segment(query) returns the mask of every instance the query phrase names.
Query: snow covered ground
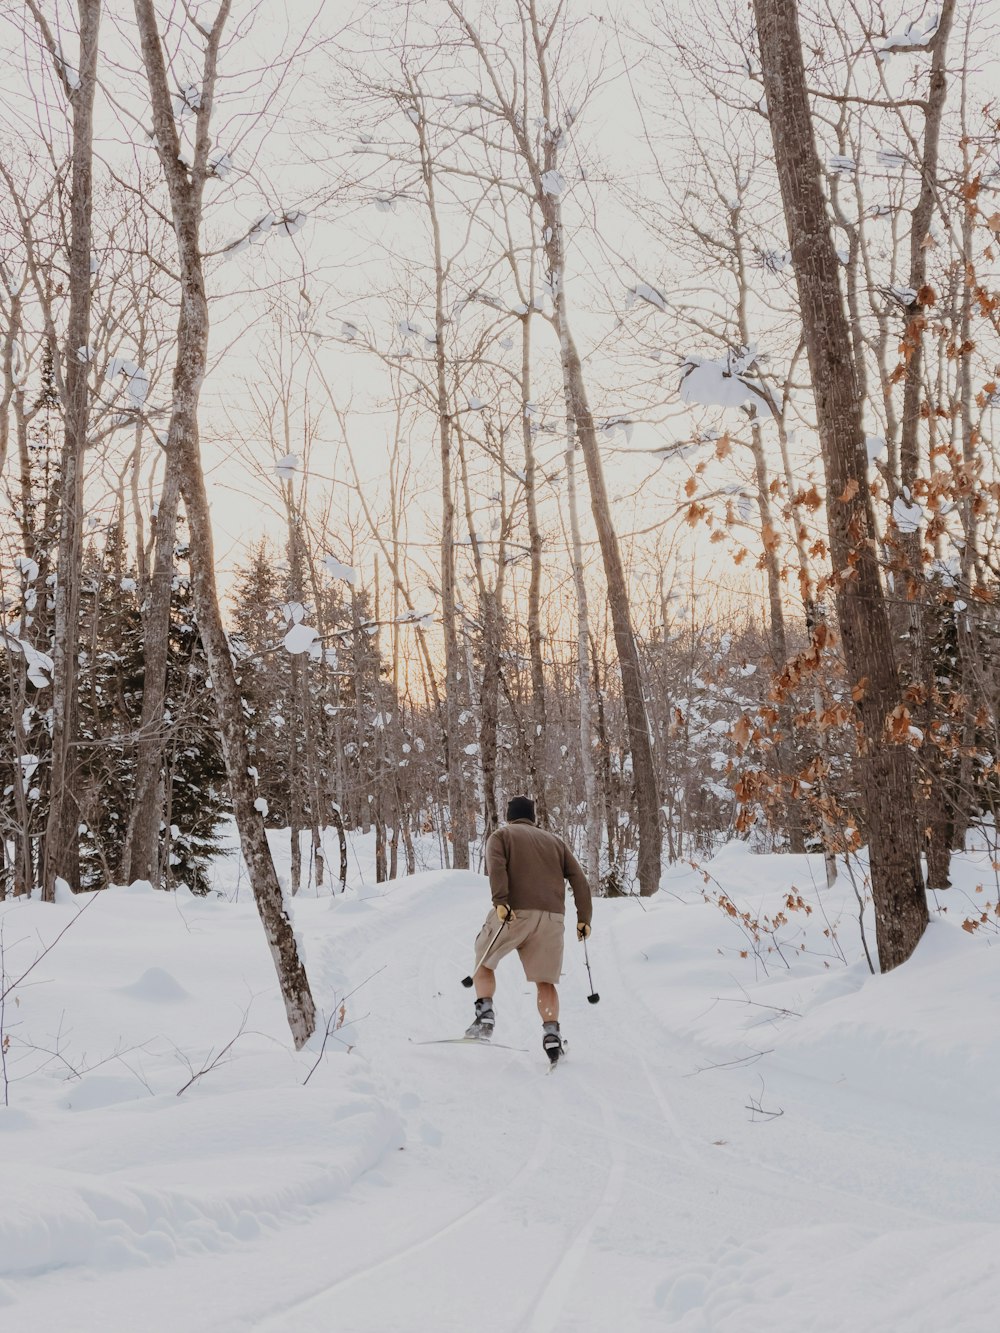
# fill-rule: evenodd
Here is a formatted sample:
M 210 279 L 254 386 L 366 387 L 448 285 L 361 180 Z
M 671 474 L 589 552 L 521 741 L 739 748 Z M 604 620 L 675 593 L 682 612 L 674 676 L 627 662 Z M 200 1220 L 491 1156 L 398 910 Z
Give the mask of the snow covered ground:
M 235 861 L 219 868 L 220 897 L 202 900 L 132 887 L 64 903 L 0 903 L 5 976 L 15 979 L 65 926 L 67 932 L 7 999 L 2 1016 L 9 1106 L 0 1109 L 0 1328 L 11 1333 L 163 1331 L 376 1333 L 661 1330 L 677 1333 L 941 1333 L 986 1333 L 996 1327 L 1000 1296 L 1000 1169 L 996 1139 L 1000 942 L 993 927 L 960 928 L 998 895 L 988 855 L 966 855 L 914 960 L 893 975 L 872 978 L 864 961 L 850 883 L 819 891 L 823 868 L 814 858 L 754 857 L 734 843 L 703 869 L 674 866 L 655 900 L 598 901 L 590 957 L 601 1004 L 590 1007 L 581 947 L 569 940 L 561 996 L 570 1056 L 549 1078 L 532 997 L 513 960 L 499 970 L 497 1039 L 523 1051 L 414 1043 L 459 1033 L 469 1019 L 470 945 L 489 903 L 485 881 L 473 873 L 433 871 L 375 886 L 367 846 L 352 855 L 351 888 L 342 897 L 299 895 L 294 913 L 317 1000 L 336 1025 L 326 1048 L 292 1053 L 260 925 Z M 724 891 L 736 916 L 711 900 Z

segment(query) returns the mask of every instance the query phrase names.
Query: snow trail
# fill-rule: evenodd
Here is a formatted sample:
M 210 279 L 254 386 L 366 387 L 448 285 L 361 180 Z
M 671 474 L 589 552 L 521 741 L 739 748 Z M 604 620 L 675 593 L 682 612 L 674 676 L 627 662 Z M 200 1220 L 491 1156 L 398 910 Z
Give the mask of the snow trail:
M 459 1333 L 603 1333 L 619 1327 L 633 1333 L 839 1333 L 856 1326 L 884 1333 L 985 1333 L 1000 1295 L 993 1257 L 1000 1235 L 1000 1167 L 989 1127 L 991 1014 L 1000 995 L 995 949 L 939 923 L 911 967 L 882 980 L 808 960 L 758 976 L 726 942 L 727 921 L 675 873 L 676 897 L 597 902 L 590 956 L 602 1003 L 590 1007 L 582 951 L 569 931 L 560 1001 L 570 1057 L 549 1079 L 533 992 L 512 958 L 498 971 L 497 1040 L 528 1051 L 413 1043 L 462 1033 L 472 1009 L 462 985 L 489 890 L 470 872 L 428 872 L 386 885 L 367 885 L 335 899 L 298 897 L 294 910 L 317 994 L 328 1005 L 350 992 L 340 1041 L 305 1089 L 299 1085 L 315 1055 L 289 1055 L 278 1000 L 260 999 L 260 1042 L 177 1100 L 160 1069 L 172 1042 L 219 1041 L 231 1031 L 223 1000 L 239 982 L 260 989 L 268 963 L 251 905 L 173 903 L 151 891 L 99 902 L 37 996 L 56 1010 L 64 984 L 82 1023 L 113 1011 L 125 1038 L 149 1037 L 152 1015 L 165 1026 L 142 1055 L 152 1097 L 117 1074 L 65 1084 L 78 1109 L 49 1112 L 42 1103 L 0 1118 L 0 1146 L 35 1163 L 10 1205 L 6 1275 L 0 1294 L 19 1333 L 36 1333 L 72 1318 L 76 1333 L 125 1331 L 142 1308 L 145 1333 L 329 1333 Z M 782 902 L 796 858 L 745 858 L 732 852 L 715 867 L 732 889 Z M 812 955 L 837 904 L 829 897 L 808 941 Z M 103 947 L 101 986 L 83 985 Z

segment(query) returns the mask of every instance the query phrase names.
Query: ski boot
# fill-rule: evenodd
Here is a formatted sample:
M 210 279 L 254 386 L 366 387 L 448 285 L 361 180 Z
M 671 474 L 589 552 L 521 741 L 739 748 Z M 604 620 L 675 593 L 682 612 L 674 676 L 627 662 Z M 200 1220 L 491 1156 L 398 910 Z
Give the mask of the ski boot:
M 465 1038 L 487 1041 L 491 1039 L 494 1030 L 495 1016 L 491 998 L 477 998 L 475 1002 L 475 1019 L 465 1033 Z
M 563 1046 L 560 1033 L 559 1023 L 555 1021 L 548 1021 L 543 1024 L 543 1048 L 552 1065 L 556 1064 L 563 1052 Z

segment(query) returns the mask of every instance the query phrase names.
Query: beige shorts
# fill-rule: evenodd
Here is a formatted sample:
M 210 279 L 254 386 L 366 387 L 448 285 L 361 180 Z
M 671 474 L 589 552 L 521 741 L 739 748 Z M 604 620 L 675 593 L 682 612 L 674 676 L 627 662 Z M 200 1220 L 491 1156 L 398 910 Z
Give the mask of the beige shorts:
M 482 961 L 482 965 L 493 970 L 501 959 L 516 949 L 519 955 L 526 979 L 535 983 L 558 983 L 562 968 L 565 933 L 565 914 L 531 909 L 516 909 L 514 918 L 500 930 L 500 923 L 495 910 L 491 911 L 477 937 L 475 944 L 475 959 L 477 963 L 499 930 L 499 936 Z

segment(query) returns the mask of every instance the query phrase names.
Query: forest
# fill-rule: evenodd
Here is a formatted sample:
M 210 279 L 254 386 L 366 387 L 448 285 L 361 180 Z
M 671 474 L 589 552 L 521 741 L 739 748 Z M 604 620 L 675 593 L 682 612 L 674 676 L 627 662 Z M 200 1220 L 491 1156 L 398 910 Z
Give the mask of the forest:
M 1000 481 L 992 435 L 1000 400 L 1000 108 L 995 99 L 996 7 L 775 0 L 607 7 L 574 0 L 386 0 L 327 5 L 30 0 L 0 6 L 6 84 L 0 132 L 0 899 L 141 883 L 209 895 L 223 831 L 234 826 L 297 1046 L 311 1037 L 317 1012 L 287 904 L 306 885 L 335 894 L 346 885 L 348 838 L 372 835 L 378 883 L 437 867 L 475 870 L 511 794 L 531 794 L 541 823 L 567 838 L 602 896 L 654 896 L 665 870 L 739 840 L 755 853 L 823 854 L 828 884 L 848 867 L 860 902 L 874 904 L 875 951 L 884 972 L 909 959 L 972 829 L 992 840 L 1000 789 L 997 674 Z M 287 830 L 290 866 L 279 878 L 267 838 Z

